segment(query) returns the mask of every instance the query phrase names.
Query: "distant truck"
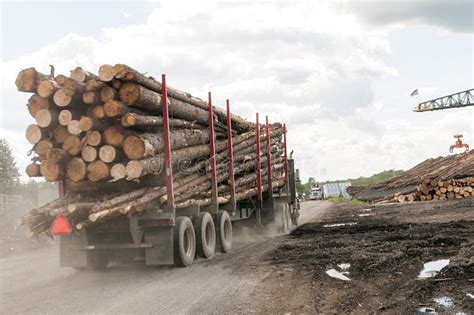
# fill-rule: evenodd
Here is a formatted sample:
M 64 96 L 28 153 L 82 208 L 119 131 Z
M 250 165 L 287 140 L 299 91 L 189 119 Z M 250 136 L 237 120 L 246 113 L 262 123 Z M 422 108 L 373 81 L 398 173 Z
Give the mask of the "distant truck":
M 321 188 L 322 187 L 312 187 L 310 191 L 310 192 L 309 196 L 310 200 L 322 200 L 323 198 L 323 192 Z

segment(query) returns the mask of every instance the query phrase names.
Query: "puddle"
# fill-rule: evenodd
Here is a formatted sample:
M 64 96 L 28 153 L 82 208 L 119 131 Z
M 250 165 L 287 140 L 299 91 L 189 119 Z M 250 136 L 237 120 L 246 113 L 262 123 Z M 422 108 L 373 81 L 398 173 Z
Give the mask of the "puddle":
M 474 294 L 466 293 L 466 295 L 472 299 L 474 299 Z
M 428 262 L 424 264 L 424 268 L 423 269 L 420 273 L 418 277 L 419 278 L 429 278 L 435 276 L 440 270 L 449 265 L 450 260 L 448 259 L 440 259 L 440 260 Z
M 359 211 L 365 212 L 369 212 L 373 210 L 374 209 L 368 208 L 364 209 L 362 209 Z
M 365 213 L 363 214 L 358 214 L 359 217 L 363 217 L 372 216 L 375 214 L 371 213 Z
M 433 301 L 442 306 L 448 308 L 452 307 L 454 304 L 453 300 L 451 298 L 447 297 L 440 297 L 442 298 L 437 298 L 433 299 Z
M 322 226 L 326 228 L 333 227 L 350 226 L 357 225 L 357 222 L 346 222 L 348 223 L 344 223 L 328 224 Z
M 348 281 L 352 280 L 340 272 L 334 269 L 330 269 L 326 271 L 326 274 L 330 276 L 331 277 L 346 281 Z
M 422 313 L 437 314 L 437 313 L 434 308 L 428 307 L 419 307 L 417 310 L 417 311 Z

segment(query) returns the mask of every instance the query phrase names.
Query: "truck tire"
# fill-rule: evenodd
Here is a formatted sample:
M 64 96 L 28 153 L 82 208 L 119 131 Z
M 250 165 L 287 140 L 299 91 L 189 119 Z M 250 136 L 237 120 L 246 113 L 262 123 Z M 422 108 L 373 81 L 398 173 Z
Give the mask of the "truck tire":
M 217 238 L 218 242 L 217 243 L 219 250 L 225 253 L 229 253 L 232 247 L 232 223 L 228 214 L 227 211 L 221 210 L 216 214 L 215 218 L 215 222 Z
M 196 254 L 201 257 L 206 258 L 211 258 L 214 256 L 216 247 L 216 232 L 214 222 L 211 215 L 207 212 L 201 212 L 193 221 L 196 237 Z
M 106 269 L 109 262 L 110 254 L 107 250 L 92 250 L 88 252 L 87 260 L 88 258 L 88 267 L 89 267 L 94 270 L 104 270 Z
M 176 218 L 176 221 L 173 233 L 174 259 L 176 266 L 186 267 L 192 264 L 194 260 L 196 249 L 196 238 L 194 229 L 193 225 L 191 221 L 188 217 L 181 216 Z

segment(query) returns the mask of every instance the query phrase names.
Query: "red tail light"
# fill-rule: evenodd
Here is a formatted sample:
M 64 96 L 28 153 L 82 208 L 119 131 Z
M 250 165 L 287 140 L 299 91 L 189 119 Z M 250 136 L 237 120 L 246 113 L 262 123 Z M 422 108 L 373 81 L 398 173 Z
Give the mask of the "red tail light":
M 54 220 L 52 224 L 50 229 L 50 233 L 53 235 L 67 235 L 71 233 L 72 232 L 72 228 L 70 224 L 66 218 L 62 215 L 58 215 Z

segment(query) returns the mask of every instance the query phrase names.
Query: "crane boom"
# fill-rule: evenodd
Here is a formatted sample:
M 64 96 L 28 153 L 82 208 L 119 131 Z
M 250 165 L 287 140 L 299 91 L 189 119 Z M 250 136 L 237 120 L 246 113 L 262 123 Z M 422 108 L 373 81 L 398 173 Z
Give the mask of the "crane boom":
M 471 89 L 446 96 L 445 96 L 428 101 L 423 102 L 418 104 L 419 105 L 412 110 L 415 112 L 421 112 L 439 110 L 447 109 L 452 108 L 457 108 L 470 106 L 474 106 L 474 89 Z

